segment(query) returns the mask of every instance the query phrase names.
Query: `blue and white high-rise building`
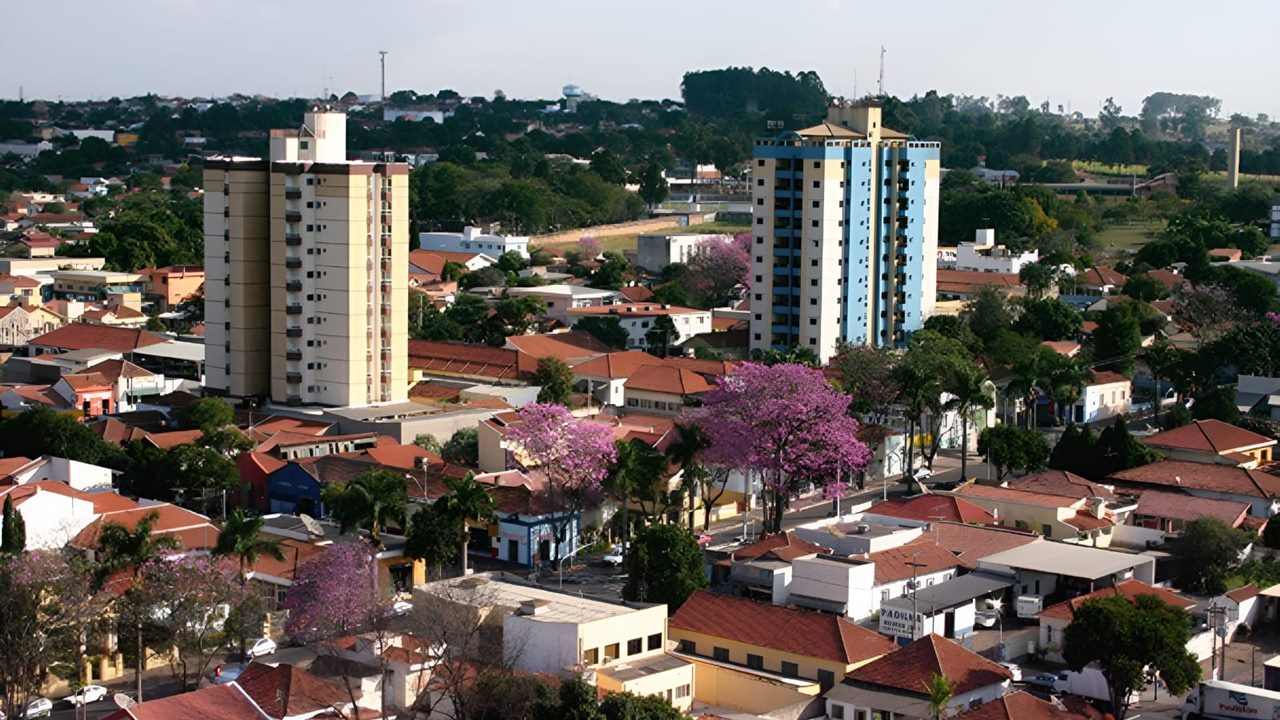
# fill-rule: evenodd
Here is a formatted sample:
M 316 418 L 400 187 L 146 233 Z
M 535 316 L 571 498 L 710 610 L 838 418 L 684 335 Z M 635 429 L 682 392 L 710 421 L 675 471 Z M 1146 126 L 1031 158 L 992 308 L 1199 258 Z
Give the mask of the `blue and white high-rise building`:
M 940 181 L 940 144 L 919 141 L 882 126 L 879 102 L 833 104 L 823 124 L 756 141 L 753 156 L 753 223 L 750 346 L 753 351 L 796 346 L 812 349 L 824 363 L 835 354 L 839 343 L 901 346 L 932 312 L 936 296 L 936 267 Z

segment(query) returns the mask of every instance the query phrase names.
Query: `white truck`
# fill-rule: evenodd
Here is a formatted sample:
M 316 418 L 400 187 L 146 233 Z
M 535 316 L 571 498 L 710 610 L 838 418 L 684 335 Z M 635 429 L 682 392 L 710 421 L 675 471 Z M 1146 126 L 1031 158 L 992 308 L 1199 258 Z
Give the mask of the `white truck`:
M 1063 670 L 1058 673 L 1054 685 L 1054 690 L 1062 693 L 1076 695 L 1110 703 L 1111 698 L 1108 684 L 1102 672 L 1095 667 L 1087 666 L 1080 671 Z M 1131 696 L 1131 702 L 1138 700 L 1138 693 L 1134 692 Z
M 1202 681 L 1187 697 L 1182 708 L 1182 720 L 1188 720 L 1198 717 L 1220 720 L 1280 720 L 1280 692 L 1217 680 Z

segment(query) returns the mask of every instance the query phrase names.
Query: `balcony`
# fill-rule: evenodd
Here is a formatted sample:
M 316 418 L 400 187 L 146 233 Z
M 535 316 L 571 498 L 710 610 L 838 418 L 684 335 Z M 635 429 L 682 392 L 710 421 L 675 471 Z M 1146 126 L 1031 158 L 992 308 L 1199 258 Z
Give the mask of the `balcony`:
M 298 384 L 302 382 L 302 377 L 301 373 L 295 372 L 290 372 L 286 373 L 286 383 L 293 384 Z
M 287 246 L 301 246 L 301 236 L 297 233 L 286 233 L 285 238 L 285 242 Z
M 299 350 L 290 350 L 286 352 L 286 360 L 291 361 L 300 361 L 302 358 L 302 352 Z
M 286 329 L 286 337 L 293 338 L 298 338 L 302 337 L 303 331 L 302 327 L 290 327 Z
M 301 315 L 303 311 L 302 305 L 290 305 L 286 307 L 286 315 Z
M 300 222 L 302 218 L 302 213 L 298 210 L 286 210 L 284 214 L 286 222 L 295 223 Z
M 290 269 L 300 269 L 302 266 L 302 259 L 298 257 L 287 257 L 285 261 L 286 267 Z
M 289 199 L 300 199 L 302 195 L 302 191 L 300 187 L 285 187 L 285 197 Z
M 286 282 L 286 290 L 290 292 L 298 292 L 302 290 L 302 282 L 297 280 Z

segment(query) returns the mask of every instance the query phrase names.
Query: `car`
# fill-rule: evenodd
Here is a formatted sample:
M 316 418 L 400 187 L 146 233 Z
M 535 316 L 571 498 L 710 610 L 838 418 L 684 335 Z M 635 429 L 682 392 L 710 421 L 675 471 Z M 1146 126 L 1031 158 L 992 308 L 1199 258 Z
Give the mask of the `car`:
M 387 613 L 388 616 L 402 616 L 407 614 L 413 610 L 413 604 L 407 601 L 400 600 L 393 603 Z
M 277 651 L 277 644 L 269 638 L 264 637 L 256 640 L 246 649 L 245 653 L 247 658 L 251 659 L 271 654 Z
M 209 672 L 209 678 L 211 683 L 215 685 L 225 685 L 237 680 L 244 670 L 246 666 L 238 664 L 223 665 L 219 663 L 214 669 Z
M 621 545 L 614 545 L 601 559 L 606 565 L 615 566 L 619 566 L 623 563 L 624 557 L 624 552 Z
M 1053 691 L 1057 682 L 1057 676 L 1053 674 L 1039 674 L 1023 680 L 1024 684 L 1049 691 Z
M 1014 663 L 1008 662 L 1000 662 L 998 664 L 1010 671 L 1012 678 L 1011 678 L 1013 682 L 1022 682 L 1022 672 L 1020 666 Z
M 76 706 L 85 706 L 102 700 L 106 698 L 108 694 L 108 690 L 104 686 L 91 684 L 83 686 L 72 695 L 66 699 Z
M 40 697 L 36 697 L 29 702 L 25 711 L 20 718 L 28 719 L 32 718 L 49 717 L 52 712 L 53 702 L 46 698 Z M 6 716 L 4 712 L 0 710 L 0 720 L 6 720 Z

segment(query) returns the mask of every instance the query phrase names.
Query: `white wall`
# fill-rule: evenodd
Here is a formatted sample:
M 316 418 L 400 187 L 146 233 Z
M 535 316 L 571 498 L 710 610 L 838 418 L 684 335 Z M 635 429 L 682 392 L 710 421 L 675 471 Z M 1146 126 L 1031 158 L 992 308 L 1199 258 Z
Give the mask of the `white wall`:
M 569 623 L 550 623 L 508 613 L 503 619 L 504 660 L 512 665 L 513 669 L 529 672 L 537 672 L 560 676 L 567 667 L 578 665 L 580 660 L 578 645 L 578 625 Z
M 97 518 L 92 503 L 53 492 L 41 491 L 17 505 L 17 510 L 25 521 L 27 549 L 57 549 L 65 546 L 67 542 Z
M 50 479 L 67 483 L 71 488 L 83 491 L 110 490 L 112 486 L 112 471 L 108 468 L 63 458 L 51 457 L 40 468 L 31 479 L 35 480 Z

